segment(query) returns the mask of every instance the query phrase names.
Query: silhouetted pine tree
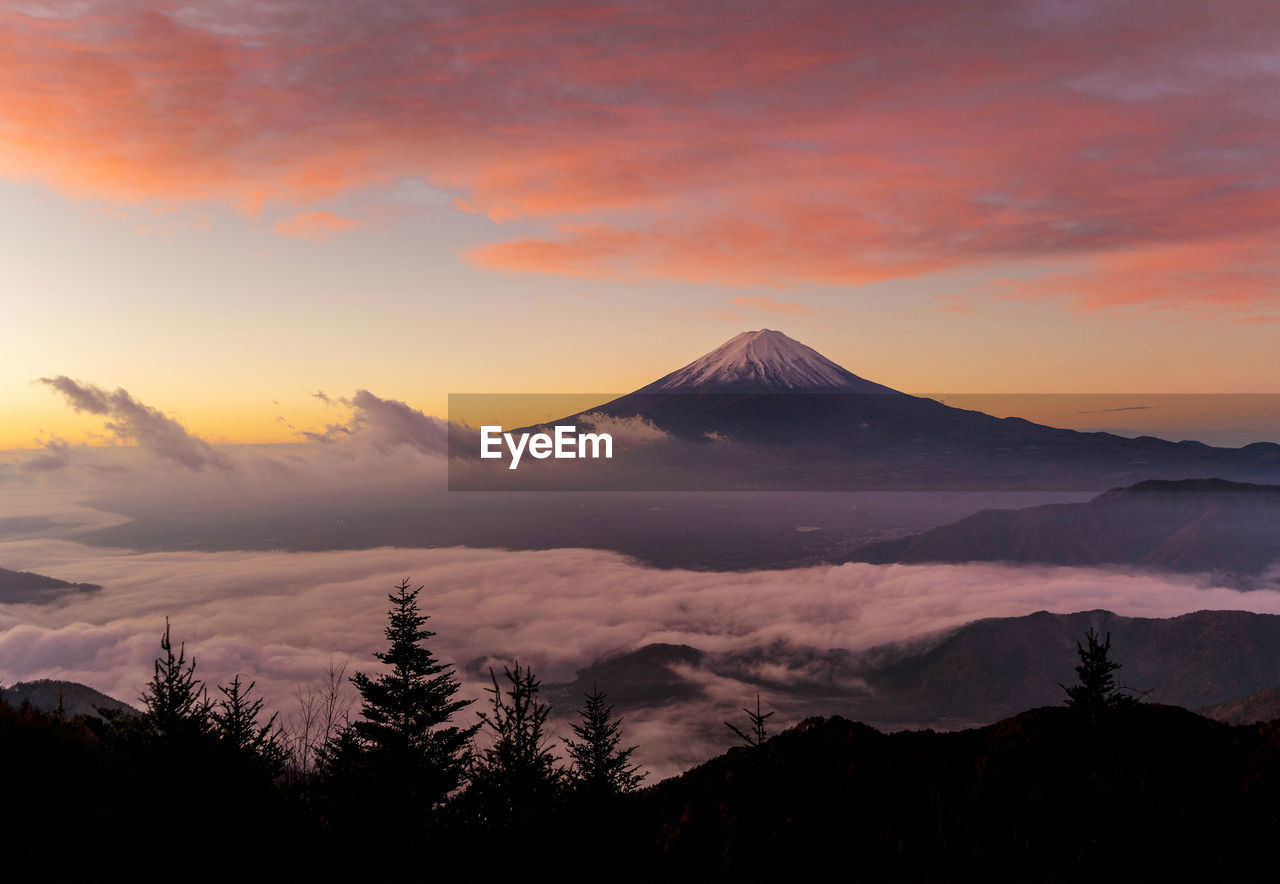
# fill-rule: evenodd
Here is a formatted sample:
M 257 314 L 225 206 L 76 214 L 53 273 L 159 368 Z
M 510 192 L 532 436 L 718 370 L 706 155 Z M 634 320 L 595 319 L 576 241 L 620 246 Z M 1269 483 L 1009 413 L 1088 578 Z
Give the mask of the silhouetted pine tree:
M 223 696 L 210 711 L 210 722 L 219 742 L 246 763 L 260 772 L 268 779 L 274 779 L 283 773 L 287 754 L 280 729 L 276 725 L 278 713 L 273 713 L 264 724 L 258 724 L 264 701 L 260 698 L 249 699 L 255 687 L 255 682 L 242 686 L 238 673 L 229 685 L 217 687 Z
M 185 657 L 185 644 L 181 645 L 177 656 L 172 650 L 169 621 L 166 617 L 166 626 L 161 641 L 162 656 L 154 660 L 154 675 L 140 699 L 144 706 L 142 724 L 160 735 L 175 738 L 200 736 L 209 732 L 211 706 L 203 683 L 194 676 L 196 665 L 194 657 L 188 664 Z
M 1077 642 L 1079 662 L 1075 668 L 1080 683 L 1069 688 L 1062 685 L 1067 694 L 1066 704 L 1094 716 L 1100 715 L 1119 706 L 1133 703 L 1135 699 L 1121 693 L 1112 674 L 1122 666 L 1109 658 L 1111 643 L 1110 632 L 1101 642 L 1096 631 L 1091 626 L 1086 636 L 1086 645 Z
M 755 712 L 747 708 L 743 708 L 751 723 L 751 728 L 749 732 L 745 732 L 726 720 L 725 725 L 745 742 L 748 746 L 761 747 L 767 738 L 765 721 L 776 712 L 762 713 L 761 708 L 760 697 L 757 693 L 757 702 Z
M 631 755 L 637 747 L 620 748 L 620 719 L 613 716 L 613 706 L 606 703 L 606 695 L 593 683 L 593 692 L 585 695 L 587 704 L 580 710 L 581 723 L 570 726 L 578 740 L 565 739 L 566 748 L 574 767 L 570 775 L 575 788 L 589 795 L 603 796 L 620 794 L 634 791 L 645 776 L 637 765 L 630 764 Z
M 318 754 L 319 768 L 340 800 L 353 804 L 348 810 L 358 814 L 365 800 L 402 805 L 401 809 L 421 815 L 442 803 L 448 794 L 461 785 L 470 757 L 470 740 L 480 725 L 461 727 L 450 724 L 453 715 L 474 701 L 454 698 L 459 688 L 451 665 L 441 664 L 423 643 L 436 634 L 422 627 L 429 618 L 419 613 L 416 600 L 422 586 L 410 591 L 407 579 L 388 597 L 391 603 L 385 634 L 389 648 L 373 655 L 389 669 L 374 677 L 359 672 L 350 679 L 362 697 L 361 718 L 341 730 Z
M 251 768 L 220 744 L 205 686 L 196 676 L 196 660 L 186 658 L 184 644 L 175 653 L 167 619 L 159 656 L 154 661 L 153 676 L 141 696 L 143 708 L 141 715 L 117 714 L 108 717 L 103 735 L 104 757 L 119 805 L 116 814 L 103 824 L 134 831 L 155 814 L 156 803 L 183 798 L 182 826 L 214 841 L 229 836 L 237 826 L 268 826 L 260 799 L 269 783 L 249 775 Z M 149 859 L 166 864 L 183 861 L 190 844 L 184 839 L 168 839 L 150 846 Z M 254 782 L 259 788 L 245 789 Z
M 535 819 L 554 805 L 562 782 L 544 730 L 551 707 L 536 700 L 540 685 L 530 666 L 522 668 L 517 661 L 514 670 L 504 666 L 504 674 L 509 686 L 504 694 L 491 668 L 493 687 L 485 690 L 492 695 L 492 713 L 480 713 L 481 720 L 493 734 L 493 743 L 477 757 L 470 773 L 469 802 L 482 823 L 499 826 L 520 825 Z

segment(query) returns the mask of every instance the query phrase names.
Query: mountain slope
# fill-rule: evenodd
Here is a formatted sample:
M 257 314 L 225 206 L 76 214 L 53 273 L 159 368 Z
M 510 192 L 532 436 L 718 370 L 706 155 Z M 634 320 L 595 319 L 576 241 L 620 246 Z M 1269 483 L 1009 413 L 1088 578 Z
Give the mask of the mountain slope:
M 1244 481 L 1280 481 L 1280 445 L 1263 442 L 1232 450 L 1194 443 L 1052 428 L 1014 417 L 1000 418 L 899 392 L 860 377 L 778 331 L 768 329 L 740 334 L 705 356 L 641 388 L 590 411 L 555 422 L 597 424 L 603 419 L 642 419 L 677 441 L 731 443 L 737 448 L 700 451 L 686 447 L 651 466 L 633 453 L 629 460 L 665 487 L 823 489 L 1099 489 L 1151 478 L 1177 479 L 1208 475 Z
M 1056 614 L 1041 611 L 1027 616 L 977 620 L 942 635 L 858 651 L 777 644 L 718 653 L 701 652 L 686 646 L 655 645 L 605 659 L 580 670 L 573 682 L 546 686 L 558 708 L 577 708 L 584 693 L 597 684 L 622 708 L 638 708 L 702 697 L 705 684 L 739 683 L 744 699 L 759 691 L 788 719 L 837 713 L 885 727 L 954 727 L 988 723 L 1030 707 L 1062 704 L 1065 695 L 1061 685 L 1075 682 L 1076 646 L 1090 627 L 1113 638 L 1112 659 L 1121 664 L 1116 681 L 1157 702 L 1202 708 L 1280 685 L 1280 616 L 1236 611 L 1202 611 L 1168 619 L 1123 617 L 1104 610 Z
M 1235 725 L 1246 725 L 1280 719 L 1280 688 L 1269 688 L 1238 699 L 1210 706 L 1201 710 L 1201 714 L 1214 720 Z
M 759 331 L 744 332 L 697 360 L 636 391 L 642 394 L 677 392 L 731 393 L 840 392 L 862 394 L 901 394 L 889 388 L 861 378 L 807 346 L 778 331 L 764 329 Z
M 654 861 L 650 875 L 723 880 L 785 880 L 794 877 L 798 857 L 805 867 L 854 869 L 859 879 L 903 881 L 1046 881 L 1267 880 L 1274 876 L 1273 844 L 1280 831 L 1274 809 L 1280 778 L 1280 727 L 1230 727 L 1175 707 L 1143 704 L 1096 723 L 1066 708 L 1035 708 L 981 729 L 951 733 L 916 732 L 884 733 L 841 717 L 808 719 L 768 740 L 760 749 L 737 748 L 641 793 L 626 828 L 649 840 L 624 851 Z
M 0 568 L 0 603 L 14 603 L 43 604 L 53 602 L 70 595 L 93 592 L 102 588 L 96 584 L 72 583 L 30 572 L 16 571 Z
M 1254 577 L 1280 559 L 1280 486 L 1237 483 L 1213 479 L 1145 482 L 1110 490 L 1085 503 L 1053 504 L 1014 510 L 986 510 L 947 525 L 912 536 L 866 545 L 852 554 L 849 560 L 882 563 L 1001 561 L 1063 565 L 1127 565 L 1177 572 L 1214 572 L 1230 577 Z
M 66 718 L 72 718 L 78 715 L 100 716 L 100 708 L 136 713 L 136 709 L 88 686 L 75 682 L 47 679 L 28 682 L 19 682 L 1 689 L 0 693 L 11 706 L 18 707 L 25 702 L 42 712 L 51 713 L 61 704 Z
M 626 706 L 660 705 L 698 696 L 699 689 L 678 676 L 672 668 L 676 666 L 698 667 L 705 660 L 704 652 L 686 645 L 654 643 L 632 652 L 608 656 L 579 671 L 573 682 L 547 685 L 545 694 L 553 707 L 563 709 L 581 707 L 585 695 L 594 691 L 599 686 L 606 686 L 610 701 Z

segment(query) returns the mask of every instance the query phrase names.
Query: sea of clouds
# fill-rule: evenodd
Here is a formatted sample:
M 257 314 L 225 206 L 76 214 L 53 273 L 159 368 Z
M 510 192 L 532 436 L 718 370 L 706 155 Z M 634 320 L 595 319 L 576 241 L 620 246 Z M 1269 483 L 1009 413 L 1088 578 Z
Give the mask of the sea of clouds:
M 46 604 L 0 604 L 0 683 L 51 677 L 81 682 L 135 705 L 151 673 L 166 619 L 206 683 L 225 683 L 236 674 L 253 681 L 285 723 L 296 717 L 297 695 L 318 686 L 332 663 L 371 672 L 383 640 L 389 592 L 404 579 L 419 587 L 436 657 L 457 666 L 463 695 L 485 702 L 489 670 L 516 660 L 533 666 L 545 684 L 567 681 L 597 658 L 663 641 L 720 653 L 782 643 L 793 647 L 854 650 L 927 637 L 983 617 L 1104 609 L 1128 616 L 1166 617 L 1206 608 L 1280 613 L 1280 591 L 1242 592 L 1192 577 L 1172 577 L 1094 569 L 1011 567 L 990 564 L 905 566 L 847 564 L 764 571 L 704 571 L 654 568 L 610 551 L 567 548 L 544 550 L 392 547 L 320 551 L 148 551 L 81 544 L 77 532 L 125 521 L 121 512 L 161 514 L 182 509 L 225 514 L 228 519 L 279 499 L 370 498 L 410 485 L 443 488 L 445 423 L 366 391 L 332 401 L 342 411 L 326 429 L 300 431 L 297 446 L 211 448 L 172 419 L 121 391 L 56 377 L 45 382 L 73 407 L 102 419 L 105 432 L 129 447 L 81 447 L 51 438 L 41 451 L 12 453 L 0 465 L 0 518 L 21 529 L 0 533 L 0 566 L 103 587 Z M 627 711 L 626 738 L 639 746 L 636 758 L 656 776 L 668 775 L 722 751 L 733 739 L 719 722 L 753 699 L 760 685 L 691 670 L 679 672 L 700 687 L 699 699 Z M 787 697 L 764 692 L 763 702 L 781 709 L 774 726 L 789 724 Z M 574 709 L 555 709 L 552 736 L 566 737 Z
M 696 572 L 647 568 L 614 553 L 575 549 L 532 551 L 391 548 L 324 552 L 138 552 L 90 547 L 66 540 L 30 539 L 0 544 L 4 566 L 102 585 L 102 590 L 53 605 L 0 605 L 0 673 L 7 682 L 47 677 L 83 682 L 125 701 L 136 701 L 150 674 L 167 618 L 206 681 L 224 683 L 236 674 L 255 680 L 271 706 L 288 716 L 297 690 L 319 683 L 331 659 L 368 672 L 376 665 L 371 654 L 382 647 L 388 593 L 405 578 L 423 588 L 419 602 L 435 635 L 430 645 L 441 660 L 472 668 L 459 670 L 465 695 L 484 699 L 485 667 L 515 660 L 532 665 L 545 682 L 566 681 L 599 656 L 660 641 L 721 652 L 782 642 L 798 646 L 857 649 L 925 636 L 983 617 L 1104 608 L 1123 615 L 1165 617 L 1202 609 L 1237 609 L 1280 614 L 1280 592 L 1243 592 L 1181 579 L 1087 569 L 1009 567 L 988 565 L 878 566 L 859 564 L 742 573 Z M 720 681 L 702 685 L 708 697 L 696 711 L 683 706 L 634 713 L 627 735 L 641 746 L 638 758 L 657 773 L 668 774 L 725 746 L 709 744 L 691 713 L 712 719 L 752 698 L 758 686 Z M 572 716 L 572 710 L 556 710 L 558 719 Z M 691 731 L 704 736 L 690 746 Z M 561 720 L 556 734 L 569 733 Z

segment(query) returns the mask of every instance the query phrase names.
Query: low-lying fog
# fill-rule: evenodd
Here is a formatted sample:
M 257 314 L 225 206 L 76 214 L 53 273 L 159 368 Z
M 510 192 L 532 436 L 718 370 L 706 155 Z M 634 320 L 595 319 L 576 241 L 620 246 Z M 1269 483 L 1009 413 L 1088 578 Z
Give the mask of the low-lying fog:
M 770 494 L 487 495 L 443 491 L 442 431 L 436 419 L 366 393 L 353 398 L 347 420 L 299 445 L 213 449 L 171 421 L 129 400 L 92 399 L 96 388 L 74 390 L 120 425 L 131 419 L 139 448 L 85 448 L 50 439 L 44 451 L 12 453 L 0 467 L 0 566 L 103 587 L 46 604 L 0 604 L 0 682 L 54 677 L 78 681 L 135 704 L 150 673 L 166 618 L 208 682 L 224 682 L 237 673 L 254 680 L 285 721 L 295 714 L 295 694 L 318 684 L 332 659 L 367 671 L 383 641 L 387 595 L 404 578 L 425 587 L 420 598 L 438 658 L 458 664 L 465 696 L 486 698 L 487 667 L 515 659 L 531 664 L 546 683 L 566 681 L 599 656 L 662 641 L 718 652 L 781 643 L 798 647 L 858 649 L 927 636 L 982 617 L 1105 608 L 1121 614 L 1164 617 L 1207 608 L 1280 613 L 1280 593 L 1266 590 L 1243 593 L 1194 578 L 1172 578 L 1092 569 L 828 564 L 857 544 L 949 522 L 984 506 L 1022 506 L 1090 495 Z M 656 775 L 667 775 L 708 757 L 733 742 L 720 722 L 754 698 L 758 685 L 718 678 L 695 701 L 627 711 L 626 738 L 640 746 L 636 757 Z M 781 728 L 800 712 L 785 696 L 765 694 Z M 556 734 L 565 735 L 572 708 L 557 708 Z

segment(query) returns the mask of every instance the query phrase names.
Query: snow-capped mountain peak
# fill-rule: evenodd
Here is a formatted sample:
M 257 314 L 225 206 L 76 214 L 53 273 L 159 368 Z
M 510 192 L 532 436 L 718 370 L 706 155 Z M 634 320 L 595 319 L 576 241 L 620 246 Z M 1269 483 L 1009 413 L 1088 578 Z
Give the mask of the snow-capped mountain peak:
M 763 329 L 741 333 L 701 358 L 637 391 L 645 393 L 672 392 L 716 392 L 720 393 L 773 392 L 894 393 L 890 388 L 862 379 L 803 344 L 778 331 Z

